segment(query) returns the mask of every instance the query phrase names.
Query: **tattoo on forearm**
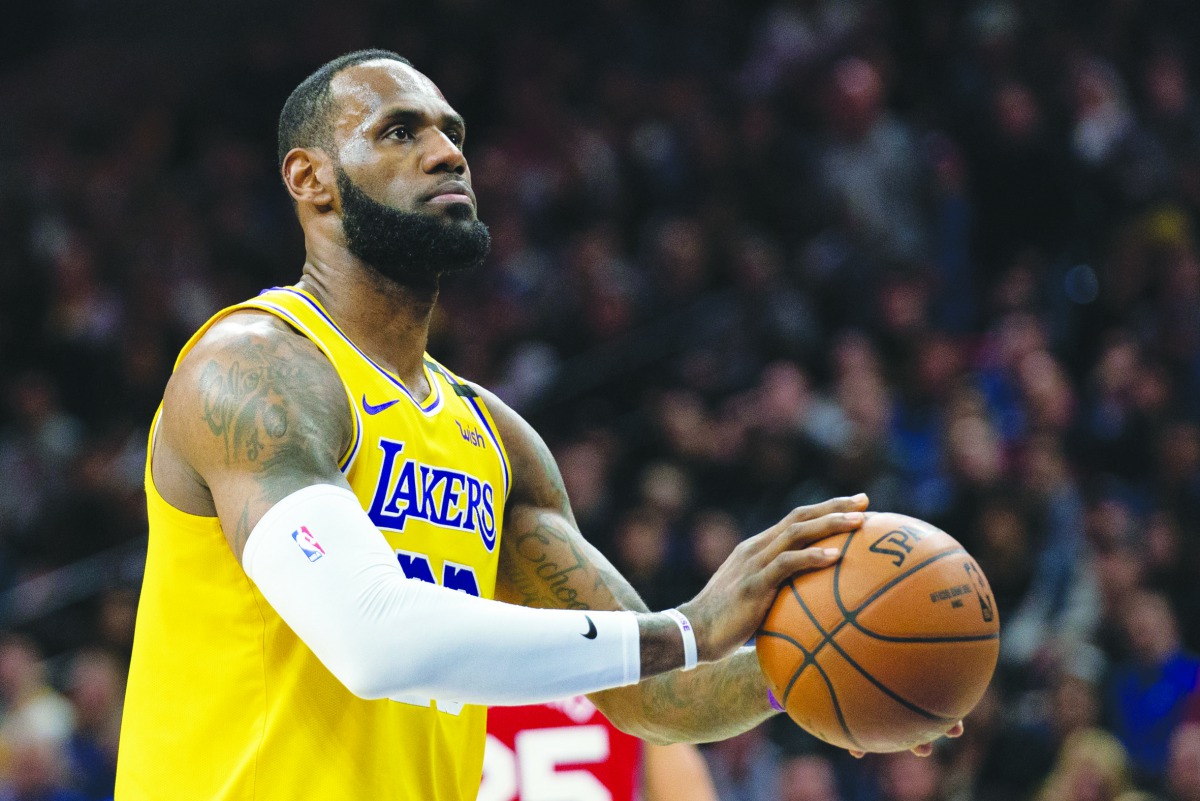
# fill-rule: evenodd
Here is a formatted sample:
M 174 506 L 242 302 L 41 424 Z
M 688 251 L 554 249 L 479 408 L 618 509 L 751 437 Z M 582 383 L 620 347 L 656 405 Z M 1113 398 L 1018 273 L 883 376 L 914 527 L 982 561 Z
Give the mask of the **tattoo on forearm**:
M 595 567 L 580 549 L 578 537 L 560 515 L 549 513 L 535 513 L 531 515 L 519 515 L 506 531 L 503 541 L 505 551 L 500 562 L 501 577 L 510 601 L 533 607 L 587 610 L 596 608 L 591 601 L 595 596 L 586 590 L 588 583 L 587 574 L 594 571 Z M 600 581 L 594 581 L 592 587 L 600 587 Z
M 517 570 L 527 575 L 518 579 L 518 589 L 524 592 L 546 593 L 554 598 L 555 606 L 568 609 L 591 609 L 589 605 L 581 600 L 581 592 L 571 584 L 581 570 L 580 576 L 587 572 L 588 564 L 576 545 L 557 531 L 551 522 L 543 520 L 532 531 L 517 532 L 512 547 L 512 552 L 519 566 Z
M 726 660 L 686 673 L 676 671 L 658 676 L 643 683 L 641 690 L 642 709 L 647 718 L 672 731 L 681 739 L 720 739 L 740 733 L 765 719 L 771 714 L 766 704 L 765 686 L 753 651 L 743 651 Z

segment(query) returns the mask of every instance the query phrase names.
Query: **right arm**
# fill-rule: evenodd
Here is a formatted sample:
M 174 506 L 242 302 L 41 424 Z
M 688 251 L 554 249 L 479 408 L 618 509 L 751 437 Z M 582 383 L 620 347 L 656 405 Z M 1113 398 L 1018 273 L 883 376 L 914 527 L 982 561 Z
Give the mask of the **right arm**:
M 250 533 L 270 507 L 294 492 L 317 483 L 349 488 L 337 464 L 352 439 L 353 427 L 347 394 L 332 365 L 317 346 L 270 314 L 240 311 L 215 324 L 183 361 L 168 384 L 155 443 L 154 478 L 164 497 L 184 510 L 218 517 L 230 548 L 240 563 Z
M 471 703 L 532 703 L 629 684 L 645 676 L 679 667 L 683 660 L 678 633 L 650 614 L 527 609 L 473 597 L 405 577 L 390 546 L 353 495 L 337 464 L 353 433 L 348 398 L 337 372 L 314 344 L 271 316 L 240 312 L 215 325 L 184 360 L 168 386 L 154 454 L 155 479 L 168 501 L 183 497 L 193 509 L 206 499 L 219 519 L 230 548 L 269 603 L 335 676 L 360 697 L 430 696 Z M 317 548 L 301 549 L 299 537 Z M 643 653 L 655 654 L 654 660 L 640 661 Z

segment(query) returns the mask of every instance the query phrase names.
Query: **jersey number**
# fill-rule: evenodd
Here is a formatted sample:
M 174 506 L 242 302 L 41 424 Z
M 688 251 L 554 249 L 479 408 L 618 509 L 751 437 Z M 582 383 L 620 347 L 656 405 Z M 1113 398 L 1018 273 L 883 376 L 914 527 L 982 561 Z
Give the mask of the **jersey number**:
M 526 730 L 516 733 L 515 751 L 493 736 L 488 735 L 485 751 L 483 780 L 477 801 L 513 801 L 519 797 L 522 801 L 612 801 L 612 793 L 586 768 L 559 769 L 560 765 L 585 765 L 605 762 L 610 752 L 609 733 L 603 725 L 584 726 Z
M 446 561 L 443 565 L 441 586 L 477 597 L 481 595 L 473 568 Z M 396 550 L 397 559 L 402 570 L 407 578 L 437 584 L 428 556 L 420 553 Z M 392 701 L 423 707 L 429 707 L 436 700 L 438 710 L 456 716 L 461 713 L 464 704 L 453 701 L 443 701 L 415 695 L 393 696 Z

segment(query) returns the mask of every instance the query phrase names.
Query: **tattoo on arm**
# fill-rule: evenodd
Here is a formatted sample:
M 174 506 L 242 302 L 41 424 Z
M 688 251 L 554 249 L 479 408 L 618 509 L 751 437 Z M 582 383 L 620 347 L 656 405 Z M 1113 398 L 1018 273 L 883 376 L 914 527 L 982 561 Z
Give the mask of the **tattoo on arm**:
M 753 649 L 747 648 L 720 662 L 702 666 L 691 672 L 674 672 L 655 677 L 645 682 L 640 694 L 644 716 L 681 739 L 723 739 L 737 734 L 764 720 L 772 714 L 766 699 L 766 687 Z
M 303 486 L 320 481 L 342 482 L 337 460 L 351 440 L 353 425 L 347 395 L 330 362 L 310 341 L 273 323 L 256 325 L 241 337 L 230 336 L 201 352 L 183 401 L 195 416 L 188 427 L 201 473 L 208 483 L 232 549 L 239 558 L 253 527 L 270 506 Z
M 199 388 L 201 392 L 203 419 L 212 434 L 222 439 L 227 466 L 237 461 L 257 462 L 264 451 L 264 436 L 268 442 L 283 442 L 289 427 L 288 412 L 281 392 L 284 387 L 295 383 L 302 368 L 272 356 L 263 343 L 254 343 L 244 348 L 240 358 L 227 365 L 212 359 L 204 367 L 199 378 Z

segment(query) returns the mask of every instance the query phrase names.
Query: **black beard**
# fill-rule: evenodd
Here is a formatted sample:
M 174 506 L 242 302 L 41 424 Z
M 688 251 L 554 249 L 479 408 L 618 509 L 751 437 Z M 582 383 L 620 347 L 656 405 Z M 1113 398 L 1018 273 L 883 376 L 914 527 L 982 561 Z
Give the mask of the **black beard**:
M 489 229 L 483 222 L 469 219 L 469 207 L 457 205 L 446 208 L 448 220 L 429 214 L 399 210 L 373 200 L 351 180 L 340 167 L 336 171 L 342 207 L 342 223 L 349 252 L 385 278 L 405 287 L 437 287 L 440 276 L 479 267 L 488 255 L 491 243 Z

